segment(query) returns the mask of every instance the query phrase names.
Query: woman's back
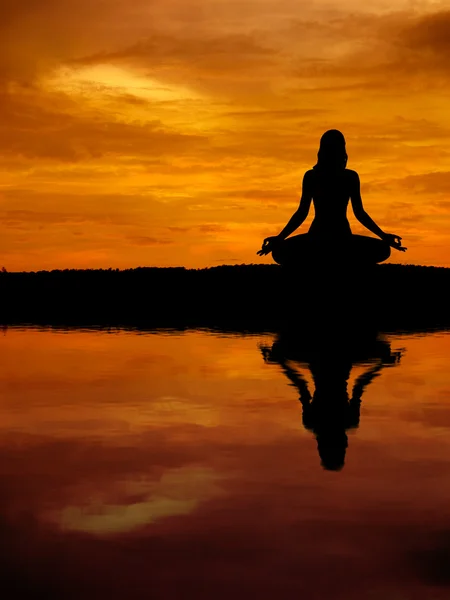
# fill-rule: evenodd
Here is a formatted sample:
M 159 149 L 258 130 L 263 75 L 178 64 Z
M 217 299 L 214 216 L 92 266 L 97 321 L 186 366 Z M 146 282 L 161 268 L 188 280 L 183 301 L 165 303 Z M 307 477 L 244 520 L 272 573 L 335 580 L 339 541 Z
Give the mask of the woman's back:
M 346 216 L 348 204 L 352 190 L 352 183 L 355 172 L 348 169 L 341 169 L 333 171 L 317 168 L 313 168 L 308 173 L 308 177 L 311 183 L 311 193 L 315 214 L 314 219 L 308 233 L 316 237 L 327 237 L 332 236 L 333 238 L 351 235 L 351 231 L 349 223 Z

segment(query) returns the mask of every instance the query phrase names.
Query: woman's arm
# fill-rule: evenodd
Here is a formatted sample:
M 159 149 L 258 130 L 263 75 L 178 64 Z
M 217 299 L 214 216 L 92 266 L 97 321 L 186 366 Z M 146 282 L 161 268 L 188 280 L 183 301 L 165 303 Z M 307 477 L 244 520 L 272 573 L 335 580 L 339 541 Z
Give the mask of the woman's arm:
M 386 233 L 378 226 L 364 209 L 362 202 L 359 175 L 353 170 L 352 175 L 351 191 L 350 196 L 354 214 L 360 223 L 373 233 L 378 236 L 392 247 L 400 251 L 404 251 L 407 249 L 401 245 L 401 237 L 394 234 Z
M 351 188 L 351 201 L 354 214 L 358 221 L 370 231 L 382 239 L 387 235 L 382 231 L 365 210 L 362 203 L 360 188 L 360 180 L 357 173 L 353 172 Z
M 304 176 L 302 186 L 302 193 L 300 203 L 298 208 L 282 231 L 277 236 L 280 240 L 284 240 L 300 226 L 304 222 L 308 215 L 312 199 L 312 184 L 311 179 L 312 175 L 311 171 L 307 171 Z
M 273 245 L 284 240 L 302 224 L 308 215 L 312 198 L 312 171 L 307 171 L 304 176 L 302 186 L 302 193 L 299 207 L 282 231 L 276 236 L 265 238 L 261 249 L 256 253 L 261 256 L 268 254 L 273 250 Z

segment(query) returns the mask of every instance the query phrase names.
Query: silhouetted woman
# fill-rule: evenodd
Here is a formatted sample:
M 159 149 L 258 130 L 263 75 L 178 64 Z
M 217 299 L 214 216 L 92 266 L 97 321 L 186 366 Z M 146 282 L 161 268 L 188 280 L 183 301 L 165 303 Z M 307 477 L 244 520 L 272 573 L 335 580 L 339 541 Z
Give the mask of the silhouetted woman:
M 401 244 L 401 238 L 397 235 L 386 233 L 381 230 L 363 208 L 360 190 L 360 183 L 358 173 L 346 168 L 347 156 L 344 136 L 339 130 L 330 130 L 324 133 L 320 141 L 317 164 L 304 175 L 301 200 L 299 207 L 279 235 L 266 238 L 258 254 L 262 256 L 271 252 L 275 261 L 284 265 L 306 264 L 323 260 L 327 263 L 348 262 L 363 264 L 374 264 L 386 260 L 390 255 L 390 247 L 403 251 L 407 250 Z M 346 214 L 349 199 L 351 200 L 353 211 L 359 222 L 381 239 L 352 234 Z M 312 200 L 314 205 L 315 216 L 308 233 L 287 238 L 303 223 L 309 212 Z

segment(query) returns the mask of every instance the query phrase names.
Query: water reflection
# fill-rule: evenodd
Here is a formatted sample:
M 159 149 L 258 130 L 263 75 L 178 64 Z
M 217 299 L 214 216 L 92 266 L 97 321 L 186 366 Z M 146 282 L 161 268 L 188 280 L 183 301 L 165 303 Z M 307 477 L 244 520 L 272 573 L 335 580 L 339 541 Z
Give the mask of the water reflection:
M 379 374 L 382 369 L 398 364 L 401 357 L 401 350 L 392 351 L 390 343 L 371 332 L 364 333 L 347 331 L 341 335 L 328 331 L 317 331 L 312 335 L 290 331 L 281 332 L 271 346 L 260 345 L 265 362 L 278 364 L 293 386 L 298 390 L 302 407 L 302 421 L 305 428 L 314 433 L 323 469 L 337 471 L 344 466 L 348 440 L 347 431 L 359 427 L 361 399 L 366 388 Z M 348 388 L 352 368 L 361 364 L 366 368 L 355 380 L 350 393 Z M 311 395 L 307 380 L 301 371 L 302 367 L 308 369 L 314 384 L 314 390 Z
M 348 600 L 449 600 L 450 466 L 450 334 L 388 337 L 394 349 L 405 347 L 402 357 L 374 335 L 352 340 L 335 328 L 315 337 L 289 331 L 275 339 L 269 334 L 237 336 L 227 332 L 145 333 L 141 331 L 90 331 L 10 330 L 0 338 L 0 528 L 0 575 L 7 600 L 86 600 L 185 600 L 209 600 L 294 598 Z M 352 397 L 363 399 L 360 430 L 352 438 L 348 432 L 349 416 L 341 429 L 350 436 L 345 468 L 336 475 L 320 468 L 313 434 L 302 431 L 297 393 L 281 370 L 284 364 L 308 384 L 307 421 L 316 431 L 321 407 L 343 395 L 341 413 Z M 313 376 L 328 396 L 314 398 Z M 265 344 L 269 365 L 263 361 L 257 343 Z

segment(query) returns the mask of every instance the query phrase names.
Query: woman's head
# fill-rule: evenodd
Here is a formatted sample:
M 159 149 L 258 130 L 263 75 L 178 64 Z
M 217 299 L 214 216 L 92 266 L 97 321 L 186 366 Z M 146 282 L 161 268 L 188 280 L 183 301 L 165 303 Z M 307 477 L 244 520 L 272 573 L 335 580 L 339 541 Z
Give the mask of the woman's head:
M 314 168 L 323 168 L 329 170 L 334 170 L 345 169 L 346 167 L 348 157 L 346 151 L 346 144 L 344 136 L 340 131 L 333 129 L 325 132 L 321 137 L 317 163 Z

